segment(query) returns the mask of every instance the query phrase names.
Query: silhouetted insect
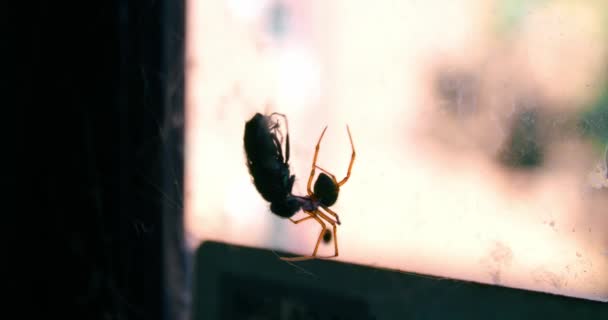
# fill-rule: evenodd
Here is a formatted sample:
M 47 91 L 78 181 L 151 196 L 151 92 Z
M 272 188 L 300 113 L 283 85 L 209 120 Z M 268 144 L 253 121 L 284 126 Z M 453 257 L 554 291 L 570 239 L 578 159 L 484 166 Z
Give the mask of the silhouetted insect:
M 271 203 L 271 211 L 281 217 L 290 218 L 301 209 L 300 201 L 291 197 L 291 192 L 296 175 L 290 175 L 288 160 L 289 162 L 290 149 L 288 127 L 285 137 L 285 153 L 283 153 L 281 142 L 283 138 L 278 121 L 274 121 L 275 116 L 283 117 L 287 128 L 287 119 L 285 115 L 277 113 L 266 116 L 258 113 L 245 124 L 244 144 L 247 160 L 247 165 L 255 186 L 257 190 L 265 200 Z M 281 136 L 280 140 L 277 135 Z
M 273 113 L 269 116 L 265 116 L 258 113 L 246 123 L 245 128 L 244 142 L 247 159 L 247 164 L 255 186 L 264 199 L 271 203 L 271 211 L 279 216 L 287 218 L 295 224 L 311 219 L 316 220 L 322 228 L 311 256 L 291 257 L 282 257 L 281 259 L 290 261 L 315 259 L 320 242 L 326 234 L 326 226 L 323 219 L 333 226 L 335 254 L 327 258 L 338 256 L 338 248 L 336 226 L 341 224 L 338 214 L 329 209 L 337 200 L 340 188 L 349 179 L 356 154 L 349 127 L 347 129 L 352 150 L 351 159 L 346 176 L 338 183 L 335 176 L 316 164 L 321 141 L 327 128 L 323 130 L 315 148 L 312 166 L 307 186 L 307 196 L 298 196 L 291 193 L 295 179 L 295 175 L 291 175 L 289 169 L 289 135 L 286 115 Z M 285 156 L 283 156 L 282 145 L 283 136 L 278 121 L 274 123 L 273 116 L 283 117 L 286 126 L 285 143 Z M 308 216 L 298 220 L 291 219 L 301 208 Z M 313 189 L 312 183 L 317 168 L 322 171 L 318 176 Z M 333 216 L 335 220 L 329 216 Z

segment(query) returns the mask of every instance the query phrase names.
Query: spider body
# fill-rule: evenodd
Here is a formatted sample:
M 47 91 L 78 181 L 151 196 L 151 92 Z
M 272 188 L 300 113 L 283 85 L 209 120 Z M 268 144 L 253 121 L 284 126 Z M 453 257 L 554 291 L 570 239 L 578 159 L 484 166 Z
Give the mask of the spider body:
M 278 122 L 273 122 L 274 116 L 281 116 L 286 120 L 284 115 L 276 113 L 266 116 L 258 113 L 245 124 L 244 144 L 247 160 L 247 165 L 255 186 L 257 190 L 265 200 L 271 203 L 271 211 L 281 217 L 288 218 L 292 216 L 301 209 L 300 201 L 291 197 L 292 187 L 296 177 L 290 173 L 288 161 L 289 161 L 289 137 L 286 133 L 285 154 L 283 152 L 281 143 L 282 135 L 279 130 L 279 126 Z M 276 135 L 281 134 L 281 139 Z
M 337 200 L 339 192 L 339 187 L 335 181 L 331 179 L 328 175 L 324 173 L 320 173 L 314 185 L 314 194 L 318 199 L 321 204 L 328 207 L 333 205 Z
M 313 188 L 313 194 L 306 196 L 299 196 L 291 195 L 299 201 L 303 210 L 313 212 L 317 210 L 321 206 L 331 207 L 337 200 L 339 192 L 339 186 L 329 176 L 324 173 L 320 173 L 318 176 Z M 336 223 L 340 224 L 339 219 Z
M 306 260 L 316 258 L 319 245 L 323 238 L 327 242 L 331 240 L 331 235 L 324 222 L 329 223 L 333 229 L 335 253 L 332 257 L 338 257 L 337 228 L 341 223 L 337 214 L 328 208 L 336 203 L 340 188 L 349 178 L 356 154 L 348 125 L 347 130 L 352 150 L 351 159 L 346 176 L 339 182 L 335 176 L 316 164 L 321 141 L 327 128 L 323 130 L 316 146 L 310 175 L 308 180 L 306 197 L 292 194 L 292 190 L 296 175 L 291 174 L 289 168 L 289 134 L 285 115 L 274 113 L 269 116 L 265 116 L 258 113 L 246 123 L 244 141 L 248 167 L 256 188 L 265 200 L 271 203 L 270 207 L 272 212 L 297 224 L 310 219 L 316 220 L 322 228 L 312 255 L 296 257 L 282 257 L 283 260 L 294 261 Z M 283 117 L 286 126 L 285 143 L 285 156 L 283 156 L 282 145 L 283 135 L 279 128 L 278 122 L 273 122 L 272 117 L 276 115 Z M 307 216 L 296 221 L 290 218 L 301 209 Z M 312 182 L 317 169 L 322 171 L 318 176 L 313 189 Z

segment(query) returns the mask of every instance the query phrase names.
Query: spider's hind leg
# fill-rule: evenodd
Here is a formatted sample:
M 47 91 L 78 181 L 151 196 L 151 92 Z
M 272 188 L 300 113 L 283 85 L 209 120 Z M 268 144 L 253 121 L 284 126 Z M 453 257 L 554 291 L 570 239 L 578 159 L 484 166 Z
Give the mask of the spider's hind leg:
M 319 258 L 333 258 L 339 256 L 338 248 L 337 225 L 340 222 L 337 222 L 332 219 L 319 210 L 312 212 L 304 211 L 311 216 L 295 221 L 291 221 L 297 224 L 297 223 L 313 218 L 322 225 L 322 229 L 320 232 L 314 249 L 312 255 L 308 256 L 288 257 L 281 257 L 281 260 L 288 261 L 302 261 L 314 259 Z M 332 225 L 334 238 L 334 255 L 330 256 L 325 256 L 321 257 L 317 256 L 317 252 L 321 241 L 327 230 L 327 227 L 319 217 L 323 218 L 325 220 Z
M 321 241 L 325 232 L 327 227 L 326 226 L 323 222 L 318 216 L 319 212 L 318 210 L 313 212 L 305 211 L 303 211 L 307 213 L 314 219 L 322 226 L 322 229 L 320 233 L 314 249 L 312 255 L 308 256 L 286 257 L 282 257 L 279 259 L 286 261 L 302 261 L 309 260 L 317 258 L 316 253 L 317 255 L 318 248 Z M 307 218 L 303 218 L 305 219 L 298 220 L 298 222 L 309 219 Z
M 329 223 L 331 224 L 333 228 L 334 240 L 334 248 L 335 252 L 333 256 L 322 257 L 325 258 L 331 258 L 336 257 L 339 255 L 338 250 L 338 245 L 337 228 L 337 224 L 339 225 L 340 224 L 339 219 L 335 213 L 330 210 L 329 211 L 327 208 L 323 208 L 325 209 L 329 212 L 333 214 L 334 214 L 337 219 L 337 221 L 335 221 L 320 211 L 316 212 Z M 324 231 L 321 235 L 322 236 L 324 235 Z

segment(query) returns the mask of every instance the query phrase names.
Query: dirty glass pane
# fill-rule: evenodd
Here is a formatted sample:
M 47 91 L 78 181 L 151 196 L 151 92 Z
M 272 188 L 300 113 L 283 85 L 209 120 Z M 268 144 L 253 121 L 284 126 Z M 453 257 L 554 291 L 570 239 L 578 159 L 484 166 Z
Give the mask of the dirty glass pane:
M 350 178 L 340 189 L 338 201 L 330 208 L 340 216 L 338 260 L 355 263 L 604 301 L 608 301 L 608 74 L 608 4 L 604 1 L 517 1 L 513 0 L 391 1 L 204 0 L 188 2 L 187 23 L 185 221 L 192 249 L 206 239 L 311 255 L 321 227 L 313 220 L 296 225 L 271 213 L 267 202 L 257 193 L 246 166 L 243 145 L 244 124 L 256 113 L 282 112 L 289 119 L 290 169 L 296 178 L 292 193 L 305 196 L 316 142 L 324 127 L 328 127 L 319 150 L 318 165 L 342 179 L 346 174 L 352 152 L 345 125 L 349 125 L 357 154 Z M 332 255 L 334 248 L 332 244 L 321 244 L 320 255 Z

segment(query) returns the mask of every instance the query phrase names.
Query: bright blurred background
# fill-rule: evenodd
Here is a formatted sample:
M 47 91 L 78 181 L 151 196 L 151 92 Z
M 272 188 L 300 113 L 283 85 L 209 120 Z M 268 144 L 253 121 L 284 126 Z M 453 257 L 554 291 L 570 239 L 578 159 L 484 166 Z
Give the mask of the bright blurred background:
M 321 227 L 313 222 L 295 225 L 270 213 L 268 204 L 257 193 L 246 168 L 242 141 L 245 122 L 256 113 L 282 112 L 288 116 L 291 141 L 291 168 L 296 177 L 294 193 L 304 195 L 315 144 L 325 124 L 329 126 L 321 146 L 318 164 L 340 178 L 346 174 L 351 150 L 344 124 L 349 124 L 358 155 L 351 176 L 332 209 L 340 215 L 342 224 L 338 229 L 341 261 L 599 300 L 608 301 L 608 177 L 607 172 L 608 106 L 608 1 L 576 1 L 470 0 L 448 1 L 194 0 L 188 2 L 187 21 L 185 218 L 192 248 L 208 239 L 310 255 Z M 333 254 L 332 244 L 321 247 L 321 254 Z

